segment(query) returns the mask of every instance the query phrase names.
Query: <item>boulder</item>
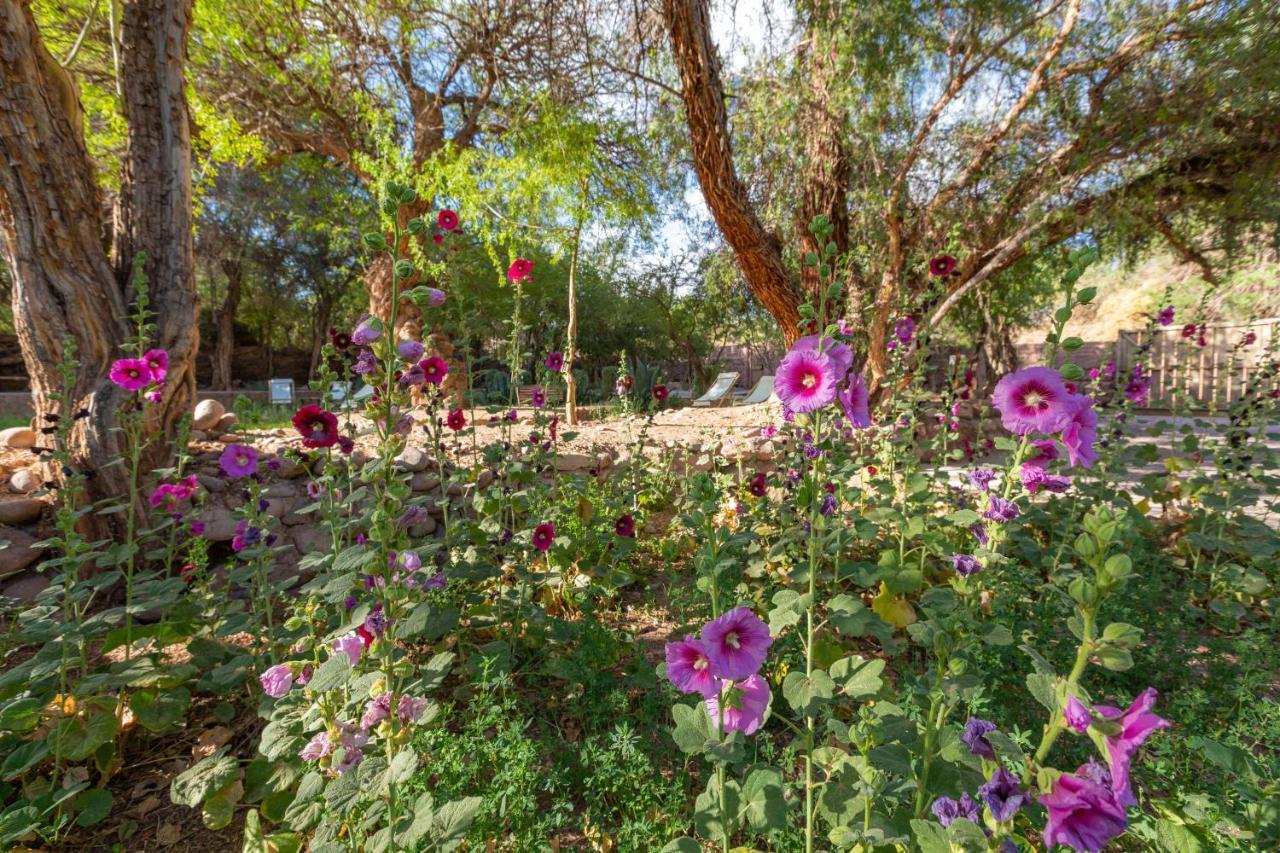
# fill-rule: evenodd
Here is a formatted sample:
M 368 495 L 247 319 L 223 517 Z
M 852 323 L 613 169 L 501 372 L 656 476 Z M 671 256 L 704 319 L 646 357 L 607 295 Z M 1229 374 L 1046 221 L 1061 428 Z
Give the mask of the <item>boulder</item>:
M 0 596 L 11 598 L 30 603 L 34 603 L 39 594 L 51 585 L 51 580 L 46 574 L 32 573 L 23 573 L 4 585 L 0 592 Z
M 41 514 L 45 506 L 43 502 L 37 499 L 24 497 L 0 501 L 0 525 L 10 525 L 25 524 L 36 520 Z
M 35 490 L 40 487 L 41 481 L 34 471 L 27 469 L 20 469 L 11 476 L 9 483 L 9 487 L 14 493 L 25 494 Z
M 556 470 L 563 473 L 583 471 L 591 468 L 597 463 L 594 457 L 578 453 L 567 453 L 556 456 L 554 462 Z
M 209 430 L 219 423 L 220 419 L 226 414 L 225 408 L 222 403 L 214 399 L 205 399 L 197 403 L 193 415 L 192 428 L 198 430 Z
M 38 540 L 22 531 L 6 527 L 0 527 L 0 542 L 7 541 L 7 545 L 0 547 L 0 579 L 8 578 L 24 570 L 40 558 L 41 550 L 31 546 Z
M 428 466 L 428 457 L 421 449 L 411 446 L 405 448 L 395 459 L 396 468 L 401 471 L 408 472 L 420 472 Z
M 238 417 L 233 413 L 224 413 L 211 429 L 212 432 L 224 433 L 233 431 L 238 422 Z
M 423 492 L 436 489 L 439 484 L 439 478 L 433 474 L 425 471 L 421 471 L 414 474 L 410 481 L 410 486 L 414 491 Z
M 27 427 L 13 427 L 0 431 L 0 445 L 15 449 L 29 449 L 37 443 L 38 437 L 35 431 Z
M 221 493 L 227 489 L 227 484 L 225 480 L 219 476 L 202 473 L 197 475 L 197 479 L 201 486 L 207 491 L 211 493 Z
M 203 537 L 207 540 L 213 542 L 219 542 L 230 541 L 234 536 L 238 522 L 227 507 L 214 504 L 205 508 L 200 517 L 205 526 Z

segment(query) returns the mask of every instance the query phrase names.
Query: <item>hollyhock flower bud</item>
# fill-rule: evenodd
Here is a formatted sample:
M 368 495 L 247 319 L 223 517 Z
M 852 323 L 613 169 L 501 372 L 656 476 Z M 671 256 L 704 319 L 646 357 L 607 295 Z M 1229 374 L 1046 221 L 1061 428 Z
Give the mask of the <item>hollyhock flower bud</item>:
M 962 741 L 969 747 L 971 753 L 990 760 L 996 760 L 996 754 L 993 747 L 985 736 L 998 728 L 993 723 L 976 717 L 970 717 L 961 736 Z
M 286 664 L 276 664 L 265 671 L 258 677 L 265 693 L 272 698 L 281 698 L 290 691 L 294 678 L 291 668 Z
M 410 339 L 400 342 L 397 348 L 399 355 L 405 360 L 409 362 L 416 362 L 421 359 L 425 351 L 423 344 L 418 341 Z
M 372 343 L 381 337 L 381 331 L 373 322 L 369 315 L 365 315 L 360 320 L 351 335 L 351 341 L 354 345 L 364 347 Z
M 1064 716 L 1067 723 L 1075 730 L 1082 733 L 1088 730 L 1091 723 L 1091 715 L 1089 711 L 1074 694 L 1070 694 L 1064 712 Z

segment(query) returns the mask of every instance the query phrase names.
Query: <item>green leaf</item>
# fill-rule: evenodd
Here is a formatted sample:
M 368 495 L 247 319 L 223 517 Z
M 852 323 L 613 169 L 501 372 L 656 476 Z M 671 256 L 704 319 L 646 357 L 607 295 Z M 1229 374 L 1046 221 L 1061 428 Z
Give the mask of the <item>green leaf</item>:
M 784 829 L 787 821 L 787 809 L 783 794 L 783 780 L 780 772 L 773 768 L 756 768 L 748 774 L 741 790 L 741 809 L 746 818 L 757 831 L 765 832 Z
M 661 849 L 660 853 L 702 853 L 703 848 L 698 842 L 693 839 L 686 837 L 682 837 L 673 840 Z
M 828 622 L 842 634 L 848 637 L 859 637 L 874 632 L 877 626 L 884 625 L 883 621 L 863 603 L 861 599 L 845 594 L 841 594 L 828 601 Z
M 946 830 L 938 822 L 913 819 L 910 824 L 919 853 L 951 853 L 950 841 Z
M 50 752 L 47 741 L 25 741 L 6 755 L 3 763 L 0 767 L 0 776 L 6 781 L 12 781 L 18 777 L 24 772 L 44 759 Z
M 239 765 L 235 756 L 226 754 L 226 747 L 222 747 L 216 754 L 201 761 L 172 780 L 170 790 L 170 799 L 174 804 L 192 807 L 200 806 L 204 800 L 230 783 L 238 773 Z
M 468 797 L 446 803 L 435 811 L 433 835 L 440 850 L 445 851 L 455 849 L 462 841 L 483 802 L 480 797 Z
M 347 772 L 329 780 L 325 788 L 324 796 L 325 802 L 330 811 L 339 812 L 345 812 L 359 796 L 361 792 L 359 774 L 352 772 Z
M 229 826 L 234 816 L 234 808 L 235 804 L 226 794 L 218 794 L 205 800 L 202 809 L 202 819 L 205 826 L 210 830 L 217 831 Z
M 1058 712 L 1058 703 L 1056 695 L 1056 676 L 1040 673 L 1029 673 L 1026 679 L 1027 686 L 1033 697 L 1044 707 L 1052 712 Z
M 183 719 L 191 699 L 190 691 L 182 687 L 158 691 L 140 690 L 134 693 L 130 700 L 130 706 L 138 723 L 148 730 L 154 732 L 161 732 L 172 727 Z
M 110 791 L 99 788 L 90 788 L 77 795 L 72 806 L 78 813 L 76 820 L 77 825 L 83 827 L 93 826 L 107 817 L 110 812 L 113 800 Z
M 1159 850 L 1169 853 L 1199 853 L 1207 848 L 1202 843 L 1200 838 L 1187 826 L 1165 819 L 1159 819 L 1156 824 L 1156 842 Z
M 693 706 L 682 704 L 675 704 L 671 710 L 676 723 L 673 733 L 673 738 L 679 748 L 687 754 L 698 754 L 705 751 L 708 741 L 715 738 L 709 717 L 703 705 Z
M 775 636 L 779 635 L 784 629 L 795 625 L 799 622 L 813 598 L 807 594 L 802 595 L 792 590 L 781 590 L 774 595 L 772 601 L 774 605 L 768 615 L 770 632 Z
M 352 670 L 348 658 L 342 654 L 335 654 L 319 666 L 307 686 L 311 690 L 318 693 L 325 693 L 340 687 L 344 685 L 350 677 Z
M 842 683 L 842 691 L 852 698 L 875 695 L 881 689 L 883 682 L 880 676 L 887 663 L 882 659 L 865 659 L 860 656 L 850 656 L 836 662 L 831 668 L 831 674 L 834 679 Z
M 810 675 L 797 671 L 789 672 L 783 683 L 783 693 L 788 703 L 798 714 L 807 715 L 814 713 L 826 700 L 830 700 L 834 696 L 835 685 L 831 678 L 825 671 L 818 669 Z

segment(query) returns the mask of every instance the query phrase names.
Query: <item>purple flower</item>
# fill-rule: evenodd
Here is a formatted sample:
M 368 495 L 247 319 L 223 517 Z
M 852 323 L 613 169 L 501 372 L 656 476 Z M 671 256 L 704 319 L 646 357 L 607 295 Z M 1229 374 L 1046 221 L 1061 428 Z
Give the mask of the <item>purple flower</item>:
M 429 700 L 425 698 L 415 698 L 406 694 L 401 696 L 397 704 L 397 716 L 402 723 L 406 724 L 419 721 L 429 704 Z
M 898 320 L 895 325 L 894 336 L 904 345 L 910 344 L 914 337 L 916 329 L 916 323 L 909 315 Z
M 980 822 L 980 808 L 978 804 L 968 793 L 963 793 L 959 801 L 950 797 L 944 796 L 938 797 L 931 806 L 931 811 L 944 827 L 949 827 L 955 820 L 966 819 L 976 824 Z
M 1071 420 L 1063 430 L 1061 438 L 1067 452 L 1070 465 L 1088 468 L 1099 458 L 1093 447 L 1097 437 L 1096 429 L 1098 418 L 1091 398 L 1083 395 L 1073 395 L 1071 401 L 1073 408 Z
M 437 355 L 434 355 L 419 363 L 423 371 L 426 382 L 431 384 L 440 385 L 449 372 L 449 368 L 444 359 Z
M 335 653 L 344 654 L 347 658 L 350 666 L 355 667 L 361 658 L 364 648 L 364 642 L 357 632 L 352 631 L 334 640 L 333 647 Z
M 1049 811 L 1043 835 L 1046 847 L 1050 849 L 1060 844 L 1078 851 L 1099 852 L 1112 839 L 1123 831 L 1127 823 L 1124 806 L 1117 802 L 1109 786 L 1097 778 L 1101 769 L 1085 765 L 1074 774 L 1064 774 L 1056 780 L 1050 793 L 1039 798 L 1039 802 Z
M 781 362 L 777 368 L 776 389 L 778 396 L 789 410 L 797 412 L 811 412 L 831 402 L 835 397 L 838 378 L 836 365 L 828 354 L 805 349 L 797 350 L 793 349 Z
M 830 358 L 836 372 L 836 382 L 841 381 L 852 367 L 853 353 L 847 345 L 838 342 L 828 337 L 822 340 L 821 352 Z M 819 352 L 819 336 L 811 335 L 799 339 L 791 348 L 790 352 L 804 351 Z
M 986 737 L 988 733 L 997 730 L 997 726 L 990 722 L 976 717 L 970 717 L 961 736 L 962 741 L 969 747 L 971 753 L 994 761 L 996 757 L 994 749 Z
M 540 409 L 544 407 L 546 403 L 546 397 L 545 392 L 541 386 L 535 386 L 530 394 L 530 402 L 533 407 Z
M 736 607 L 704 626 L 701 636 L 707 655 L 711 662 L 713 672 L 717 677 L 732 681 L 738 681 L 757 672 L 764 661 L 772 641 L 768 627 L 747 607 Z
M 770 424 L 760 429 L 760 435 L 767 439 L 772 438 L 777 435 L 778 430 L 776 426 L 772 424 Z
M 1044 468 L 1048 463 L 1057 459 L 1059 455 L 1056 442 L 1050 439 L 1038 439 L 1029 443 L 1034 452 L 1023 464 Z
M 834 494 L 827 494 L 823 496 L 823 501 L 819 509 L 820 514 L 826 516 L 832 515 L 835 511 L 836 507 L 836 499 Z
M 1157 318 L 1160 325 L 1166 327 L 1172 324 L 1175 318 L 1175 310 L 1173 306 L 1167 306 L 1158 313 Z
M 421 364 L 414 364 L 406 370 L 400 373 L 398 381 L 402 386 L 422 387 L 426 381 L 426 374 Z
M 993 774 L 988 782 L 979 788 L 978 793 L 980 798 L 990 810 L 996 821 L 1005 821 L 1011 819 L 1022 807 L 1030 802 L 1031 798 L 1029 794 L 1022 790 L 1020 779 L 1003 768 L 999 768 Z
M 258 455 L 254 448 L 239 444 L 229 444 L 219 457 L 219 465 L 224 474 L 231 478 L 238 478 L 255 473 L 257 469 Z
M 993 469 L 977 468 L 968 472 L 968 478 L 971 485 L 974 489 L 981 491 L 989 491 L 991 482 L 996 478 L 996 473 Z
M 557 373 L 561 371 L 564 363 L 563 356 L 560 352 L 553 351 L 548 354 L 544 362 L 545 366 L 551 371 Z
M 317 761 L 332 754 L 334 747 L 329 737 L 327 730 L 321 730 L 311 740 L 299 753 L 299 757 L 306 761 Z
M 1074 694 L 1070 694 L 1064 712 L 1064 717 L 1067 723 L 1075 730 L 1082 733 L 1088 729 L 1091 723 L 1091 715 L 1089 711 Z
M 361 627 L 370 635 L 374 637 L 380 636 L 385 630 L 387 625 L 387 618 L 380 605 L 376 605 L 372 611 L 367 615 Z
M 360 320 L 351 335 L 351 343 L 357 346 L 364 347 L 376 341 L 381 335 L 381 331 L 375 324 L 371 317 L 366 314 Z
M 344 601 L 344 607 L 348 610 L 352 609 L 356 606 L 358 602 L 355 596 L 349 594 Z
M 868 392 L 861 374 L 851 374 L 847 385 L 837 392 L 837 397 L 845 417 L 849 422 L 851 426 L 857 429 L 866 429 L 872 425 L 869 410 L 869 401 Z
M 953 553 L 951 557 L 953 567 L 957 574 L 963 577 L 967 577 L 977 573 L 982 570 L 982 566 L 975 556 L 958 553 Z
M 267 669 L 260 675 L 259 679 L 265 693 L 272 698 L 281 698 L 291 689 L 294 678 L 291 668 L 286 664 L 277 664 Z
M 763 722 L 769 706 L 771 693 L 767 682 L 757 674 L 753 674 L 745 679 L 734 683 L 723 682 L 723 720 L 721 720 L 721 696 L 708 696 L 705 701 L 708 714 L 713 724 L 722 725 L 725 732 L 740 731 L 745 735 L 754 734 Z
M 1154 731 L 1171 726 L 1168 721 L 1151 712 L 1158 697 L 1157 691 L 1153 688 L 1148 688 L 1135 698 L 1128 710 L 1123 712 L 1110 706 L 1095 706 L 1095 711 L 1108 720 L 1119 723 L 1122 729 L 1119 734 L 1106 736 L 1106 741 L 1112 779 L 1112 788 L 1121 806 L 1136 805 L 1129 782 L 1131 761 L 1138 749 Z
M 390 717 L 391 701 L 391 696 L 390 692 L 385 692 L 368 702 L 360 723 L 363 729 L 372 729 Z
M 1017 518 L 1020 512 L 1015 502 L 992 494 L 989 498 L 989 506 L 983 517 L 999 522 L 1007 522 Z
M 1074 409 L 1069 404 L 1070 395 L 1057 371 L 1050 368 L 1036 366 L 1015 371 L 1001 378 L 995 387 L 992 398 L 994 407 L 1000 411 L 1004 428 L 1015 434 L 1024 435 L 1031 432 L 1058 433 L 1070 423 Z
M 341 761 L 334 765 L 334 771 L 341 774 L 359 765 L 363 759 L 363 748 L 368 742 L 368 735 L 364 730 L 350 723 L 343 723 L 342 727 L 343 733 L 340 740 L 340 744 L 344 751 Z
M 617 536 L 625 538 L 635 538 L 635 520 L 633 516 L 629 514 L 622 514 L 615 522 L 614 529 Z
M 121 359 L 114 362 L 110 370 L 109 376 L 112 382 L 123 389 L 130 391 L 136 391 L 148 385 L 152 380 L 152 370 L 145 359 Z
M 980 546 L 985 547 L 989 542 L 989 537 L 985 525 L 979 522 L 974 524 L 969 528 L 976 541 Z
M 444 571 L 439 571 L 423 581 L 422 588 L 425 590 L 433 590 L 446 588 L 447 583 L 447 579 Z
M 437 307 L 443 305 L 447 297 L 444 291 L 434 288 L 427 287 L 427 300 L 430 307 Z
M 416 362 L 421 359 L 425 351 L 423 344 L 418 341 L 410 339 L 403 341 L 399 344 L 397 349 L 399 354 L 405 361 L 412 362 Z
M 1124 390 L 1125 395 L 1128 400 L 1133 403 L 1141 406 L 1147 403 L 1149 388 L 1148 382 L 1142 378 L 1132 378 L 1126 384 Z
M 377 361 L 372 351 L 368 349 L 361 349 L 356 359 L 351 368 L 354 373 L 361 375 L 368 375 L 373 373 L 377 368 Z
M 1021 481 L 1025 489 L 1031 494 L 1036 494 L 1041 489 L 1057 493 L 1065 492 L 1070 486 L 1071 482 L 1070 478 L 1061 476 L 1048 474 L 1042 467 L 1030 464 L 1022 464 L 1020 471 Z
M 666 677 L 683 693 L 699 693 L 708 698 L 715 696 L 718 688 L 716 679 L 712 673 L 711 664 L 703 641 L 687 634 L 682 641 L 667 643 L 665 649 L 665 656 L 667 664 Z

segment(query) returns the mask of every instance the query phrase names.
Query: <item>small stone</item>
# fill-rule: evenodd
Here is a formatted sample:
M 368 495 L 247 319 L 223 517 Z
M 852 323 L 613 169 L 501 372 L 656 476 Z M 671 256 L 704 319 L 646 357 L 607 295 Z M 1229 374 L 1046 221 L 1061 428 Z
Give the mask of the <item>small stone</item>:
M 278 482 L 268 485 L 263 491 L 263 496 L 267 498 L 290 498 L 295 497 L 298 493 L 297 487 L 294 484 L 286 482 Z
M 610 468 L 614 462 L 612 454 L 607 451 L 602 451 L 596 455 L 597 465 L 602 469 Z
M 35 520 L 40 516 L 45 506 L 42 501 L 32 498 L 16 498 L 0 502 L 0 524 L 8 525 L 25 524 Z
M 0 444 L 15 449 L 29 449 L 37 443 L 38 437 L 35 431 L 27 427 L 13 427 L 0 431 Z
M 326 550 L 331 547 L 331 540 L 327 532 L 321 528 L 311 525 L 294 527 L 290 530 L 289 537 L 293 542 L 300 553 L 304 555 L 312 552 Z
M 34 603 L 39 594 L 51 585 L 51 580 L 46 574 L 30 573 L 24 573 L 5 585 L 0 591 L 0 596 L 11 598 L 30 603 Z
M 25 569 L 40 558 L 41 550 L 32 547 L 35 542 L 35 538 L 17 529 L 0 527 L 0 542 L 8 541 L 6 546 L 0 547 L 0 579 L 11 577 Z
M 224 414 L 211 429 L 211 431 L 221 433 L 232 432 L 239 421 L 237 415 L 229 412 Z
M 243 436 L 235 433 L 224 433 L 216 437 L 215 440 L 223 444 L 228 444 L 242 443 L 244 440 Z
M 439 478 L 433 474 L 425 471 L 421 471 L 414 474 L 410 481 L 410 486 L 414 491 L 421 492 L 435 490 L 439 484 Z
M 209 440 L 209 433 L 202 430 L 196 430 L 192 429 L 189 434 L 189 441 L 194 442 L 203 442 Z
M 419 472 L 428 466 L 428 458 L 423 451 L 415 447 L 406 447 L 395 459 L 396 468 L 401 471 L 408 472 Z
M 40 480 L 32 470 L 28 469 L 20 469 L 11 476 L 9 483 L 9 487 L 14 493 L 25 494 L 30 492 L 40 487 Z
M 438 523 L 434 517 L 428 515 L 423 521 L 410 527 L 409 532 L 410 536 L 414 538 L 424 537 L 430 535 L 436 531 Z
M 595 459 L 588 455 L 577 453 L 567 453 L 555 457 L 554 466 L 556 470 L 563 473 L 583 471 L 593 467 Z
M 234 536 L 238 522 L 226 507 L 218 505 L 207 506 L 200 517 L 205 526 L 203 536 L 207 541 L 215 542 L 230 541 Z
M 193 415 L 192 428 L 198 430 L 208 430 L 214 427 L 226 413 L 223 404 L 214 399 L 206 399 L 197 403 Z
M 227 485 L 225 480 L 218 476 L 204 473 L 197 474 L 197 479 L 201 486 L 207 491 L 211 493 L 221 493 L 227 489 Z
M 308 473 L 307 467 L 288 457 L 281 456 L 277 457 L 281 465 L 275 472 L 277 477 L 288 480 L 295 479 Z
M 477 484 L 479 488 L 485 488 L 492 484 L 495 478 L 495 476 L 492 469 L 486 468 L 480 471 L 480 473 L 477 479 Z

